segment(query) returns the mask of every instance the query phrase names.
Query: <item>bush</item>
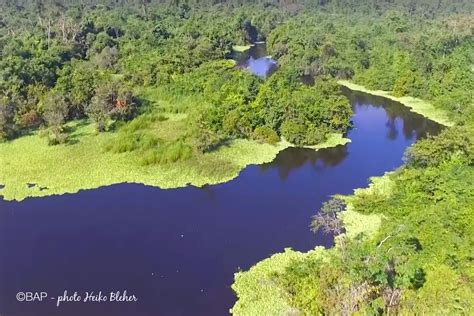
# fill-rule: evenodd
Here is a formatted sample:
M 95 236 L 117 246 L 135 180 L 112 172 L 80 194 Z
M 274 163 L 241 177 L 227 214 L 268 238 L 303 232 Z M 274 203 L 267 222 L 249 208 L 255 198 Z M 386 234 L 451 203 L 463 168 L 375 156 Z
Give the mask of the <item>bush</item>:
M 285 121 L 282 125 L 280 131 L 281 131 L 281 135 L 289 142 L 296 145 L 301 145 L 305 144 L 306 136 L 306 126 L 303 124 L 298 123 L 291 121 Z
M 413 146 L 409 148 L 405 154 L 404 159 L 407 165 L 415 167 L 419 167 L 436 166 L 450 159 L 453 155 L 457 155 L 469 164 L 474 163 L 474 144 L 472 140 L 474 137 L 469 129 L 464 127 L 455 127 L 444 130 L 440 135 L 419 141 Z
M 15 108 L 13 103 L 5 97 L 0 99 L 0 141 L 7 139 L 13 136 L 15 132 L 15 126 L 13 122 L 14 112 Z
M 66 143 L 68 139 L 68 134 L 64 132 L 64 128 L 61 126 L 51 126 L 47 131 L 47 135 L 48 145 L 57 145 Z
M 42 101 L 43 113 L 43 118 L 47 125 L 47 134 L 48 144 L 51 145 L 64 144 L 67 140 L 67 133 L 66 133 L 63 125 L 66 121 L 68 117 L 69 106 L 64 95 L 60 92 L 55 91 L 51 90 L 45 97 Z
M 258 142 L 263 143 L 268 143 L 273 145 L 280 141 L 280 137 L 278 135 L 274 130 L 267 126 L 258 126 L 254 131 L 252 135 L 252 138 Z
M 95 96 L 91 99 L 91 103 L 86 108 L 86 114 L 96 125 L 99 132 L 107 131 L 107 124 L 110 119 L 126 121 L 132 119 L 138 112 L 138 103 L 132 92 L 127 87 L 114 83 L 108 83 L 97 87 Z
M 307 130 L 306 132 L 305 143 L 307 145 L 314 145 L 322 143 L 327 140 L 328 129 L 322 126 L 320 126 L 310 125 Z

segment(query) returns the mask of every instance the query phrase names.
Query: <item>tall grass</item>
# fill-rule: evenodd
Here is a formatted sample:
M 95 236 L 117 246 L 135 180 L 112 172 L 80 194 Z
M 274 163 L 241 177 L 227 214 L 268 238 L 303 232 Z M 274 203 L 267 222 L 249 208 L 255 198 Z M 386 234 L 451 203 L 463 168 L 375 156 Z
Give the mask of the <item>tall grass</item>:
M 157 147 L 153 150 L 150 150 L 145 153 L 140 161 L 142 165 L 165 164 L 186 160 L 191 158 L 193 154 L 192 148 L 188 145 L 181 141 L 178 142 L 167 144 Z

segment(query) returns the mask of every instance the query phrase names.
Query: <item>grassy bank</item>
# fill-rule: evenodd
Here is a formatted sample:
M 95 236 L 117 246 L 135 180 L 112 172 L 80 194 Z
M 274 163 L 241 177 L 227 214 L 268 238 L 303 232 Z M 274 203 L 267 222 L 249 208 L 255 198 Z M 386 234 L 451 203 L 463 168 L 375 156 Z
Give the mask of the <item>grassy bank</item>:
M 77 192 L 84 189 L 91 189 L 119 183 L 137 183 L 164 188 L 172 188 L 183 187 L 189 184 L 200 187 L 206 184 L 215 184 L 225 182 L 235 178 L 244 167 L 251 164 L 260 164 L 272 161 L 278 152 L 292 145 L 286 142 L 281 142 L 275 146 L 247 140 L 236 140 L 214 152 L 192 157 L 191 159 L 168 164 L 143 166 L 140 162 L 140 154 L 136 152 L 114 153 L 103 150 L 105 144 L 109 143 L 117 136 L 113 133 L 97 134 L 91 124 L 86 121 L 77 121 L 69 124 L 71 142 L 65 145 L 49 146 L 37 133 L 8 142 L 0 144 L 0 183 L 3 187 L 0 191 L 0 195 L 7 200 L 22 200 L 28 197 L 36 197 Z M 319 146 L 321 148 L 345 144 L 348 140 L 334 134 L 326 143 Z M 171 121 L 180 126 L 181 120 L 179 116 Z M 167 125 L 166 133 L 173 126 Z M 163 124 L 172 124 L 166 120 Z
M 420 99 L 408 96 L 400 97 L 396 97 L 391 95 L 389 91 L 375 90 L 369 90 L 362 86 L 345 80 L 339 80 L 338 83 L 352 90 L 366 93 L 387 98 L 400 103 L 408 107 L 412 111 L 440 124 L 447 126 L 452 126 L 455 124 L 449 118 L 446 112 L 440 109 L 436 108 L 428 102 Z

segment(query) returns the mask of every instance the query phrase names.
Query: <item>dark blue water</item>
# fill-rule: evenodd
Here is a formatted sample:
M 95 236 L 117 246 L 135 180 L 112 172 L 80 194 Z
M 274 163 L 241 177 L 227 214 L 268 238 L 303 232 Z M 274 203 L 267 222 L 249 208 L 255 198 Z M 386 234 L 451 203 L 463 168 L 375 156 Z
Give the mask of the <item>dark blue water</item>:
M 19 203 L 0 201 L 0 315 L 5 316 L 51 316 L 58 315 L 75 316 L 134 315 L 225 315 L 236 300 L 230 288 L 235 271 L 248 268 L 257 262 L 287 247 L 305 251 L 319 245 L 332 246 L 331 236 L 312 234 L 308 227 L 312 216 L 325 200 L 335 193 L 350 194 L 354 188 L 366 186 L 368 177 L 380 175 L 401 165 L 404 150 L 419 137 L 439 133 L 439 126 L 413 113 L 396 103 L 379 98 L 346 91 L 354 107 L 354 128 L 349 133 L 351 144 L 317 152 L 301 149 L 289 149 L 280 153 L 273 163 L 260 166 L 251 166 L 242 171 L 238 178 L 228 183 L 199 189 L 193 187 L 169 190 L 130 184 L 122 184 L 69 195 L 30 199 Z M 104 292 L 127 290 L 138 298 L 138 302 L 118 303 L 69 302 L 56 307 L 55 298 L 65 292 L 83 294 L 87 291 Z M 41 302 L 18 302 L 15 297 L 18 291 L 43 291 L 48 293 L 49 298 Z

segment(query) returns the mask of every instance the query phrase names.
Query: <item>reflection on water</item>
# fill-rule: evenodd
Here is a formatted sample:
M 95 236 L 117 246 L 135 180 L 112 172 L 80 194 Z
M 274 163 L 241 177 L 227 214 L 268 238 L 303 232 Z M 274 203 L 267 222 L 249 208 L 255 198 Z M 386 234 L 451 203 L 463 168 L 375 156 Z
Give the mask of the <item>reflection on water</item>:
M 411 112 L 408 108 L 397 102 L 392 100 L 377 96 L 369 95 L 361 92 L 353 91 L 345 87 L 341 87 L 343 94 L 347 96 L 353 106 L 358 107 L 368 106 L 373 107 L 383 107 L 387 117 L 386 121 L 387 131 L 387 137 L 390 139 L 396 139 L 401 131 L 406 139 L 413 139 L 427 136 L 428 135 L 435 135 L 439 132 L 440 128 L 439 124 L 429 120 L 418 114 Z M 397 121 L 401 121 L 401 129 L 397 122 Z
M 311 149 L 289 148 L 283 151 L 277 156 L 273 162 L 258 166 L 263 171 L 268 170 L 273 168 L 277 168 L 280 179 L 285 180 L 290 174 L 293 169 L 297 169 L 305 165 L 309 165 L 315 172 L 331 167 L 335 167 L 345 159 L 348 154 L 348 150 L 347 146 L 338 146 L 334 148 L 329 148 L 325 150 L 315 151 Z
M 343 89 L 354 107 L 353 126 L 347 136 L 353 141 L 347 145 L 318 151 L 290 148 L 280 153 L 272 163 L 259 166 L 249 166 L 233 181 L 219 185 L 166 190 L 134 184 L 122 184 L 66 195 L 12 202 L 0 201 L 0 314 L 11 316 L 76 316 L 219 315 L 226 315 L 236 299 L 230 288 L 234 273 L 240 269 L 247 269 L 257 262 L 287 247 L 305 251 L 320 245 L 328 247 L 333 243 L 331 236 L 311 233 L 308 226 L 315 211 L 333 194 L 351 194 L 355 188 L 366 186 L 368 177 L 380 175 L 401 165 L 404 150 L 419 137 L 440 132 L 440 126 L 394 102 Z M 66 291 L 126 291 L 140 299 L 137 303 L 64 304 L 59 309 L 52 303 L 18 303 L 15 298 L 16 292 L 23 291 L 46 291 L 53 297 Z
M 353 141 L 347 145 L 316 151 L 310 149 L 290 148 L 280 153 L 273 162 L 259 166 L 262 172 L 276 167 L 281 180 L 287 179 L 292 170 L 297 170 L 306 165 L 316 172 L 338 166 L 348 157 L 349 153 L 356 154 L 359 150 L 366 151 L 367 160 L 362 160 L 356 168 L 363 167 L 370 159 L 382 154 L 396 158 L 401 164 L 400 155 L 390 155 L 394 145 L 402 146 L 399 152 L 402 153 L 406 147 L 417 139 L 438 134 L 440 130 L 440 125 L 408 110 L 405 106 L 397 102 L 355 91 L 342 87 L 343 94 L 348 97 L 352 105 L 354 113 L 353 122 L 354 128 L 345 135 Z M 361 128 L 366 129 L 368 133 L 373 133 L 385 135 L 385 142 L 379 147 L 376 142 L 370 142 L 370 135 L 361 132 Z M 394 164 L 393 168 L 399 165 Z
M 254 44 L 248 51 L 241 53 L 234 53 L 233 58 L 237 60 L 237 67 L 246 69 L 253 73 L 253 74 L 262 78 L 266 78 L 267 77 L 277 70 L 278 66 L 276 61 L 267 55 L 266 44 L 262 42 Z

